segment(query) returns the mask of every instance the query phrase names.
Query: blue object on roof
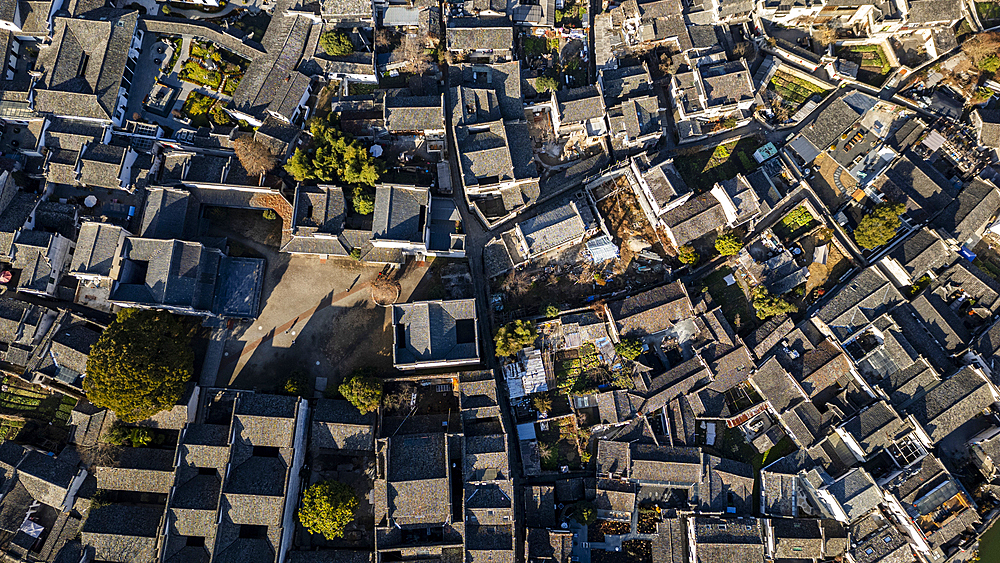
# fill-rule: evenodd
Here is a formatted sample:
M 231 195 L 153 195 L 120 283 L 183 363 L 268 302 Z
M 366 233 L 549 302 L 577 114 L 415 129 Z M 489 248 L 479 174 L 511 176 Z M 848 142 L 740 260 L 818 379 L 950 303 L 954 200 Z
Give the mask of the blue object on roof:
M 971 262 L 974 261 L 977 255 L 968 249 L 962 244 L 958 252 L 961 256 Z

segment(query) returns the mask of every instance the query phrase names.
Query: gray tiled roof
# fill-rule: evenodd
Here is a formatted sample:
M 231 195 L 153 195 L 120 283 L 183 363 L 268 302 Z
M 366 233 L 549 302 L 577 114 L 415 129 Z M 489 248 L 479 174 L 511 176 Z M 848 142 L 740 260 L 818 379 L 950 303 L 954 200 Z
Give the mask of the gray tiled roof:
M 561 122 L 565 124 L 582 122 L 588 120 L 601 118 L 605 113 L 605 108 L 603 98 L 598 87 L 594 85 L 560 90 L 555 93 Z
M 158 304 L 187 307 L 204 311 L 211 310 L 221 254 L 218 250 L 209 248 L 200 244 L 175 240 L 159 240 L 139 238 L 127 238 L 123 250 L 122 276 L 111 297 L 113 301 L 151 305 Z
M 826 149 L 860 117 L 859 113 L 841 99 L 836 99 L 816 116 L 811 123 L 807 124 L 802 130 L 802 135 L 821 151 Z
M 101 276 L 106 276 L 110 275 L 112 264 L 117 253 L 119 241 L 124 231 L 121 227 L 102 223 L 87 222 L 82 225 L 80 231 L 75 251 L 71 260 L 70 271 Z
M 995 186 L 987 181 L 976 178 L 936 217 L 934 223 L 937 228 L 953 236 L 960 244 L 971 238 L 991 220 L 995 217 L 1000 206 L 1000 193 Z
M 462 18 L 450 21 L 446 34 L 447 45 L 449 50 L 457 51 L 480 50 L 509 51 L 513 44 L 513 30 L 506 18 L 481 18 L 474 18 L 474 22 L 478 27 L 452 27 L 457 24 L 466 25 Z
M 910 277 L 910 281 L 914 282 L 929 271 L 937 270 L 950 262 L 951 253 L 939 236 L 933 231 L 924 227 L 919 230 L 891 251 L 888 256 L 898 262 Z
M 843 287 L 824 305 L 817 312 L 817 317 L 829 326 L 839 338 L 845 339 L 855 331 L 865 326 L 903 300 L 902 296 L 878 268 L 865 268 Z
M 107 8 L 91 12 L 86 19 L 57 17 L 54 22 L 53 41 L 51 45 L 42 49 L 38 57 L 36 69 L 43 73 L 35 89 L 34 106 L 38 112 L 77 117 L 110 120 L 115 112 L 115 105 L 132 39 L 137 25 L 138 13 Z M 81 67 L 86 70 L 80 75 Z
M 913 415 L 933 441 L 937 442 L 995 402 L 993 386 L 982 374 L 972 367 L 965 367 L 949 378 L 932 387 L 902 406 L 903 410 Z
M 949 2 L 941 2 L 934 0 L 909 0 L 909 6 L 908 21 L 915 24 L 939 22 L 951 22 L 961 18 L 963 12 L 960 4 Z
M 707 193 L 692 197 L 685 203 L 664 213 L 662 217 L 678 245 L 684 245 L 709 233 L 727 224 L 727 218 L 722 205 L 712 193 Z
M 387 96 L 385 100 L 385 126 L 391 132 L 406 132 L 444 129 L 443 96 L 406 97 L 402 96 Z
M 415 366 L 423 363 L 443 361 L 476 363 L 479 359 L 478 338 L 476 331 L 476 318 L 475 301 L 471 299 L 447 301 L 430 301 L 393 305 L 393 323 L 395 330 L 394 364 L 398 366 Z
M 678 321 L 693 316 L 694 312 L 685 287 L 680 281 L 647 290 L 635 295 L 608 304 L 612 317 L 618 325 L 619 332 L 624 335 L 634 332 L 652 334 L 668 328 Z
M 373 240 L 400 241 L 419 243 L 424 241 L 425 231 L 429 219 L 428 215 L 430 200 L 429 188 L 387 185 L 378 185 L 376 189 L 372 235 Z
M 523 236 L 528 248 L 529 255 L 534 256 L 540 255 L 581 237 L 586 233 L 586 227 L 575 202 L 571 200 L 555 208 L 523 220 L 518 223 L 518 228 Z
M 126 147 L 111 145 L 90 143 L 80 157 L 80 173 L 79 182 L 87 186 L 110 188 L 114 189 L 121 187 L 122 183 L 120 178 L 127 151 Z
M 163 187 L 148 189 L 145 205 L 143 209 L 139 234 L 141 237 L 159 239 L 182 238 L 184 234 L 184 227 L 188 211 L 190 194 L 186 191 L 179 189 Z

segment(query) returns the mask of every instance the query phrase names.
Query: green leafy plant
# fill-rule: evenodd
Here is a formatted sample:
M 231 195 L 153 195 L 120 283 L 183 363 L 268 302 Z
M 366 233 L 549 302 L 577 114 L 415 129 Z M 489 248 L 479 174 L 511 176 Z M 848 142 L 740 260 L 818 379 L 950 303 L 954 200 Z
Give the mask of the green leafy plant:
M 735 231 L 730 230 L 716 237 L 715 246 L 716 250 L 723 256 L 729 256 L 737 254 L 741 250 L 743 245 L 741 240 Z
M 573 515 L 577 521 L 583 524 L 590 525 L 596 522 L 597 516 L 597 511 L 595 505 L 588 501 L 580 501 L 574 506 Z
M 353 520 L 358 504 L 357 498 L 350 486 L 338 481 L 329 480 L 317 483 L 306 489 L 298 513 L 299 520 L 305 529 L 311 533 L 320 535 L 327 539 L 334 539 L 342 537 L 347 526 Z
M 354 52 L 354 47 L 347 33 L 336 30 L 332 30 L 320 34 L 320 46 L 327 55 L 334 56 L 343 56 L 348 55 Z
M 529 321 L 520 320 L 516 320 L 499 328 L 494 337 L 496 352 L 497 357 L 505 357 L 515 355 L 525 347 L 533 343 L 537 337 L 537 332 L 533 324 Z
M 762 285 L 753 288 L 753 305 L 756 310 L 757 317 L 762 320 L 766 319 L 779 314 L 796 312 L 799 309 L 794 304 L 790 303 L 779 297 L 773 295 Z
M 305 374 L 300 371 L 292 371 L 283 383 L 282 392 L 287 395 L 303 397 L 308 397 L 312 391 L 312 387 L 308 378 Z
M 265 209 L 262 214 L 264 219 L 269 220 L 276 220 L 278 217 L 276 212 L 272 209 Z
M 623 338 L 620 342 L 615 345 L 615 350 L 618 354 L 618 355 L 627 360 L 634 360 L 643 352 L 643 344 L 640 340 L 632 338 Z
M 547 76 L 543 76 L 536 79 L 535 84 L 536 90 L 540 92 L 549 91 L 557 91 L 560 85 L 559 81 L 555 78 Z
M 285 170 L 298 181 L 314 180 L 322 182 L 338 182 L 353 185 L 375 185 L 381 173 L 381 164 L 370 155 L 367 149 L 355 140 L 346 138 L 340 130 L 337 124 L 327 120 L 317 118 L 310 121 L 310 132 L 312 136 L 312 143 L 310 147 L 297 149 L 285 165 Z
M 351 250 L 350 254 L 351 258 L 357 261 L 361 261 L 361 252 L 360 248 L 355 248 Z
M 809 211 L 804 206 L 800 205 L 788 212 L 782 219 L 782 224 L 792 229 L 804 226 L 813 221 L 813 217 Z
M 994 73 L 1000 68 L 1000 57 L 994 54 L 991 54 L 979 60 L 977 64 L 978 67 L 985 72 Z
M 359 368 L 349 377 L 342 382 L 338 388 L 341 395 L 359 410 L 363 414 L 376 411 L 379 406 L 383 392 L 382 381 L 373 376 L 370 369 Z
M 905 210 L 905 205 L 900 203 L 884 202 L 874 208 L 870 213 L 863 217 L 853 234 L 855 241 L 862 247 L 866 249 L 874 249 L 889 242 L 895 235 L 901 225 L 900 216 Z
M 193 374 L 194 353 L 191 347 L 192 326 L 177 316 L 166 312 L 134 309 L 122 309 L 90 350 L 83 387 L 90 403 L 112 410 L 120 421 L 133 422 L 144 420 L 161 411 L 172 408 L 181 397 L 187 382 Z
M 368 215 L 374 213 L 375 196 L 371 190 L 359 185 L 354 188 L 352 194 L 352 205 L 355 212 L 361 215 Z
M 547 318 L 555 318 L 559 316 L 560 310 L 558 307 L 552 304 L 548 304 L 544 309 L 544 313 Z
M 678 258 L 683 264 L 694 265 L 700 260 L 700 256 L 691 245 L 683 245 L 678 250 Z

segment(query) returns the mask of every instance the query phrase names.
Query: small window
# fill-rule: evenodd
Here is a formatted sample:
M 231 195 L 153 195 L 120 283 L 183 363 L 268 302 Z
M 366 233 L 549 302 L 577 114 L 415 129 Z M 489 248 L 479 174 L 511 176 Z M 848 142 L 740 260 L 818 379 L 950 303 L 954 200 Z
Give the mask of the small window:
M 240 525 L 239 538 L 244 539 L 267 539 L 267 526 L 259 525 L 247 525 Z
M 870 547 L 869 547 L 865 549 L 865 553 L 868 555 L 872 555 L 874 551 L 874 549 Z
M 186 545 L 190 547 L 204 547 L 205 543 L 205 538 L 196 536 L 187 536 L 186 539 Z
M 280 451 L 278 447 L 262 446 L 254 446 L 252 455 L 256 457 L 271 458 L 276 458 L 280 457 Z
M 889 543 L 891 543 L 892 539 L 892 537 L 890 536 L 885 536 L 883 539 L 884 542 L 888 544 Z

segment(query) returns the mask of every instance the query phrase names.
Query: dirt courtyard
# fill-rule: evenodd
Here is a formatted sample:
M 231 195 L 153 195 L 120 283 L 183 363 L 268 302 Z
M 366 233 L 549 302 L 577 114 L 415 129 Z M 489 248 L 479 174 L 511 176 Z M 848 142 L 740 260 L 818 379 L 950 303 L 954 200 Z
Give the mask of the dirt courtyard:
M 305 374 L 320 397 L 324 388 L 337 386 L 342 378 L 358 367 L 372 367 L 379 375 L 393 372 L 391 352 L 392 334 L 389 329 L 391 309 L 376 305 L 371 298 L 370 283 L 384 269 L 380 266 L 363 265 L 348 258 L 321 260 L 315 257 L 290 256 L 268 251 L 268 270 L 261 314 L 255 322 L 235 325 L 230 328 L 216 384 L 237 388 L 272 391 L 280 387 L 293 371 Z M 405 302 L 427 272 L 427 266 L 409 264 L 399 281 L 402 289 L 399 302 Z

